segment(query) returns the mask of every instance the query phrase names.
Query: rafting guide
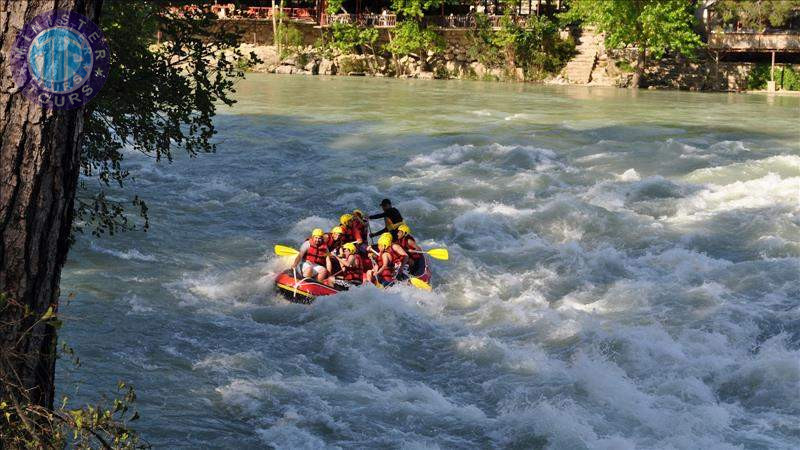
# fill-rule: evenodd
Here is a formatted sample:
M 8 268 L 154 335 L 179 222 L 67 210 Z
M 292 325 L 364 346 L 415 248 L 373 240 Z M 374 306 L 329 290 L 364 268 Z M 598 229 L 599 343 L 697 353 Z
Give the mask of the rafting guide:
M 10 53 L 10 66 L 16 88 L 31 100 L 51 109 L 64 110 L 74 109 L 85 104 L 97 95 L 107 79 L 109 70 L 110 52 L 108 44 L 102 32 L 97 25 L 84 16 L 72 11 L 54 10 L 39 15 L 25 25 L 18 34 Z
M 278 274 L 275 282 L 278 290 L 290 301 L 300 303 L 309 303 L 319 296 L 331 295 L 358 286 L 369 284 L 382 288 L 389 287 L 399 282 L 406 283 L 423 290 L 431 290 L 431 271 L 427 255 L 440 260 L 449 260 L 449 254 L 446 249 L 440 248 L 423 251 L 411 234 L 411 229 L 404 221 L 399 211 L 393 207 L 389 199 L 385 199 L 380 203 L 383 213 L 366 216 L 358 209 L 340 216 L 338 225 L 333 227 L 328 234 L 320 228 L 314 228 L 298 250 L 284 245 L 275 245 L 274 250 L 278 256 L 288 256 L 293 258 L 289 268 Z M 373 233 L 369 232 L 369 219 L 382 219 L 385 223 L 385 228 Z M 364 241 L 363 236 L 380 237 L 375 244 Z

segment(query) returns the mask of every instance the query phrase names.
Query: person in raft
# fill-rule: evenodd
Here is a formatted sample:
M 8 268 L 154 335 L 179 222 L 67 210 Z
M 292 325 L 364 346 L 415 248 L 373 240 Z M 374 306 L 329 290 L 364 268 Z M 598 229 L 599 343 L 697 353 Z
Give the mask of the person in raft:
M 357 252 L 355 244 L 351 243 L 347 243 L 342 246 L 344 257 L 342 258 L 337 257 L 342 268 L 339 277 L 346 282 L 356 285 L 362 284 L 364 277 L 364 266 L 362 258 Z M 331 282 L 335 281 L 335 277 L 333 275 L 330 280 Z
M 311 278 L 313 274 L 318 281 L 327 284 L 328 272 L 326 268 L 330 263 L 330 257 L 328 249 L 324 241 L 324 233 L 322 229 L 317 228 L 312 231 L 310 238 L 305 241 L 300 247 L 299 252 L 292 265 L 293 271 L 302 261 L 301 270 L 303 278 Z
M 361 210 L 355 209 L 352 214 L 355 226 L 359 231 L 362 237 L 368 236 L 368 221 Z M 363 251 L 362 247 L 359 251 Z
M 357 249 L 365 242 L 359 228 L 356 223 L 352 214 L 343 214 L 340 218 L 340 225 L 343 231 L 343 241 L 347 243 L 354 243 Z
M 334 254 L 339 254 L 341 246 L 346 242 L 343 235 L 344 233 L 342 226 L 336 226 L 331 229 L 330 233 L 326 234 L 324 238 L 325 244 L 330 252 Z
M 378 231 L 370 234 L 370 237 L 374 237 L 387 232 L 391 233 L 394 239 L 396 236 L 396 231 L 399 226 L 403 224 L 403 217 L 397 209 L 393 207 L 391 201 L 388 199 L 383 199 L 380 204 L 381 208 L 383 209 L 383 213 L 375 214 L 369 216 L 369 219 L 378 219 L 383 218 L 385 222 L 385 227 Z
M 383 233 L 378 240 L 378 261 L 375 267 L 367 272 L 367 279 L 371 281 L 374 277 L 381 285 L 386 286 L 391 284 L 397 279 L 398 275 L 402 275 L 408 261 L 408 254 L 398 245 L 393 242 L 391 233 Z
M 411 233 L 410 227 L 404 223 L 397 228 L 397 243 L 409 256 L 409 269 L 411 273 L 415 273 L 422 258 L 422 253 Z

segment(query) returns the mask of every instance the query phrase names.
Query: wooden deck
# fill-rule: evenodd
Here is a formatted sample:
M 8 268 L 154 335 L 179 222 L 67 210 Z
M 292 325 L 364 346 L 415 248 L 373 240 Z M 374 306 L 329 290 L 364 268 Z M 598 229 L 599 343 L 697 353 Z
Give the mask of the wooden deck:
M 774 33 L 758 33 L 737 31 L 739 32 L 710 32 L 708 42 L 708 48 L 713 51 L 734 52 L 783 52 L 800 53 L 800 33 L 796 32 Z

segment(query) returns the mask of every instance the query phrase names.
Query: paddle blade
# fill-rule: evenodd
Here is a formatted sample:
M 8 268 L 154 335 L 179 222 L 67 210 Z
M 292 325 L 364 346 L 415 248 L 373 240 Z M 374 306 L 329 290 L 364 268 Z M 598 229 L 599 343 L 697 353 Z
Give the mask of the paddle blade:
M 274 248 L 275 254 L 281 256 L 294 256 L 298 254 L 298 251 L 290 247 L 281 245 L 275 245 Z
M 432 257 L 436 259 L 443 260 L 448 260 L 449 258 L 449 253 L 447 249 L 443 248 L 438 248 L 434 249 L 431 249 L 426 252 Z
M 429 284 L 422 280 L 418 278 L 410 278 L 410 280 L 411 284 L 415 287 L 423 290 L 430 291 L 432 290 L 432 288 Z

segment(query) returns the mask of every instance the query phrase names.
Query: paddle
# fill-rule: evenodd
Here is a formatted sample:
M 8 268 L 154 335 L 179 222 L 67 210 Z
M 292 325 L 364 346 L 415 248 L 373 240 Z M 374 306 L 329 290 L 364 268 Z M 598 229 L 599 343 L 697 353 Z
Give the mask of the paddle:
M 423 290 L 430 291 L 432 290 L 432 288 L 429 284 L 422 280 L 418 278 L 412 278 L 414 277 L 410 278 L 410 283 L 415 287 Z
M 276 255 L 283 256 L 294 256 L 298 254 L 299 252 L 293 248 L 287 246 L 279 245 L 275 245 L 274 247 L 274 251 Z
M 447 249 L 443 248 L 435 248 L 427 251 L 407 250 L 416 253 L 423 253 L 428 254 L 432 257 L 436 259 L 443 260 L 449 260 L 449 253 Z

